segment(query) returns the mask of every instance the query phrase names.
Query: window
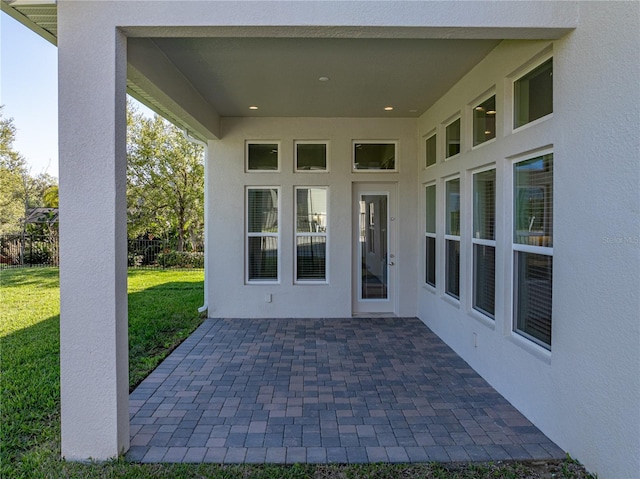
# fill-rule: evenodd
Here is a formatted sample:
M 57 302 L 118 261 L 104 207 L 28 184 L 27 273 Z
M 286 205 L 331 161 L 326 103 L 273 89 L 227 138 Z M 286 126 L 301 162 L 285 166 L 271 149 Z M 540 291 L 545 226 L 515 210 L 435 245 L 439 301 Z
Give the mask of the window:
M 297 282 L 306 282 L 311 281 L 322 282 L 326 281 L 326 265 L 328 216 L 327 215 L 327 187 L 295 187 L 295 208 L 296 228 L 295 232 L 296 248 L 296 272 L 295 277 Z
M 548 349 L 551 349 L 553 244 L 553 153 L 519 162 L 514 164 L 514 237 L 513 241 L 514 259 L 514 328 L 517 332 Z
M 476 146 L 496 137 L 496 98 L 494 94 L 493 96 L 473 108 L 473 146 Z
M 396 170 L 396 142 L 354 142 L 354 162 L 353 166 L 354 170 Z
M 460 179 L 456 178 L 446 182 L 446 219 L 445 242 L 446 253 L 445 260 L 446 275 L 445 278 L 445 293 L 459 300 L 460 288 Z
M 461 136 L 460 127 L 460 117 L 446 127 L 446 153 L 445 157 L 448 158 L 456 155 L 460 153 L 461 149 L 461 145 L 460 140 Z
M 425 280 L 426 284 L 436 287 L 436 185 L 431 185 L 426 187 L 425 224 Z
M 553 112 L 553 59 L 551 58 L 519 79 L 514 82 L 514 128 L 517 128 L 549 114 Z
M 472 239 L 473 251 L 473 308 L 494 319 L 495 309 L 495 250 L 496 246 L 495 235 L 495 210 L 496 188 L 496 169 L 491 169 L 473 174 L 473 235 Z
M 328 142 L 310 141 L 295 141 L 295 171 L 302 171 L 306 172 L 315 171 L 327 171 Z
M 246 153 L 246 171 L 279 171 L 279 144 L 275 142 L 247 142 Z
M 436 156 L 437 152 L 436 149 L 437 143 L 437 139 L 436 134 L 431 135 L 426 141 L 426 167 L 428 167 L 436 164 Z
M 247 280 L 251 282 L 266 281 L 277 282 L 279 278 L 279 189 L 275 187 L 252 187 L 247 189 Z

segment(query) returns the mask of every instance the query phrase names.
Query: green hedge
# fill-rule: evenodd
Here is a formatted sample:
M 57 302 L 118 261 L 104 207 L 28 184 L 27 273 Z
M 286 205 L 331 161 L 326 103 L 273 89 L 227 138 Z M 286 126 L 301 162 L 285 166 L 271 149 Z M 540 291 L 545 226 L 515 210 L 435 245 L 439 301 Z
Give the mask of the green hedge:
M 157 263 L 164 267 L 196 268 L 204 268 L 204 252 L 183 252 L 171 251 L 164 253 L 159 253 L 157 257 Z

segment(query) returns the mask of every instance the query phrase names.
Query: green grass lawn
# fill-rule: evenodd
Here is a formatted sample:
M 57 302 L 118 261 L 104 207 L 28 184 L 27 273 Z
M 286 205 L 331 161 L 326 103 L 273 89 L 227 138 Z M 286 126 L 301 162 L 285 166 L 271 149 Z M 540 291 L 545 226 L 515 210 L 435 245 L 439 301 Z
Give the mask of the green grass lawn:
M 543 473 L 554 473 L 557 478 L 589 478 L 583 469 L 572 460 L 550 464 L 523 464 L 441 465 L 436 464 L 398 465 L 371 464 L 367 465 L 222 466 L 213 464 L 130 464 L 122 458 L 100 464 L 68 463 L 60 459 L 59 372 L 59 293 L 58 270 L 53 268 L 0 269 L 0 478 L 230 478 L 390 478 L 534 478 Z M 129 309 L 130 387 L 134 387 L 173 349 L 201 323 L 196 309 L 203 303 L 203 272 L 178 270 L 167 271 L 129 270 Z

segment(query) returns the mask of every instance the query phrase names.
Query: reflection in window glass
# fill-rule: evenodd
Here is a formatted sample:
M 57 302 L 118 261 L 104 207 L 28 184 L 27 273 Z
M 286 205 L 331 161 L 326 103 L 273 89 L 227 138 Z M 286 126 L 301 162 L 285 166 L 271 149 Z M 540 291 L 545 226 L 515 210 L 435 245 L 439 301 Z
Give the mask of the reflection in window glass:
M 296 143 L 296 171 L 323 171 L 327 170 L 327 143 L 308 143 Z
M 515 202 L 515 217 L 514 221 L 515 227 L 515 243 L 536 246 L 549 247 L 553 246 L 553 155 L 549 154 L 514 164 L 515 190 L 514 194 Z
M 327 212 L 327 187 L 297 187 L 296 192 L 296 277 L 296 281 L 326 281 L 326 250 L 328 225 Z
M 474 108 L 473 113 L 473 147 L 491 139 L 495 138 L 496 134 L 496 98 L 495 95 Z
M 426 140 L 426 167 L 428 167 L 436 164 L 436 156 L 437 152 L 436 149 L 437 143 L 437 138 L 435 134 Z
M 460 140 L 461 136 L 460 131 L 460 120 L 459 118 L 446 127 L 446 158 L 454 156 L 460 153 L 461 149 L 461 142 Z
M 436 283 L 436 195 L 436 185 L 431 185 L 426 187 L 425 218 L 425 282 L 430 285 L 435 287 Z
M 554 112 L 553 111 L 553 59 L 549 59 L 541 65 L 517 80 L 514 84 L 514 129 Z
M 278 170 L 278 143 L 249 143 L 247 147 L 247 169 L 251 171 L 265 170 L 270 171 Z
M 396 147 L 395 143 L 354 143 L 354 169 L 359 170 L 396 170 Z
M 247 193 L 247 259 L 248 281 L 278 281 L 278 218 L 279 214 L 278 201 L 278 188 L 248 188 Z
M 459 299 L 460 283 L 460 179 L 458 178 L 446 182 L 446 226 L 445 245 L 446 249 L 445 266 L 445 292 L 454 298 Z

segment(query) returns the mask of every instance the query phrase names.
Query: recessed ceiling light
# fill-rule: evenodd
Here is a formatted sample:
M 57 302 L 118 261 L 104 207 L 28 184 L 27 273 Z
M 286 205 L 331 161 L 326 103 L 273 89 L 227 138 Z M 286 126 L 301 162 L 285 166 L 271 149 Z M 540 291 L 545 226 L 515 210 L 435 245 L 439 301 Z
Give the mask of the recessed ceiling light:
M 258 107 L 256 106 L 249 106 L 249 109 L 252 110 L 258 110 Z
M 485 113 L 488 115 L 492 115 L 496 114 L 496 111 L 494 110 L 489 110 Z
M 478 106 L 474 109 L 477 111 L 484 111 L 484 108 L 482 106 Z
M 485 130 L 485 135 L 488 135 L 492 133 L 492 131 L 490 130 Z
M 327 76 L 322 76 L 318 78 L 319 81 L 323 82 L 327 82 L 331 79 Z
M 387 106 L 383 108 L 385 109 L 383 110 L 388 111 L 392 111 L 394 108 L 391 106 Z

